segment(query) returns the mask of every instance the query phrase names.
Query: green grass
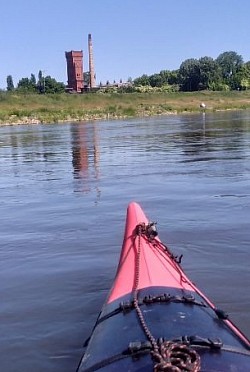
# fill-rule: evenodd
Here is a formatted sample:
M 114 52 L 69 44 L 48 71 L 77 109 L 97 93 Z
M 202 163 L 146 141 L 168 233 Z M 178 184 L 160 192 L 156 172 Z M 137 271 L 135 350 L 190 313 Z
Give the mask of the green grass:
M 172 113 L 193 112 L 200 112 L 200 102 L 206 103 L 207 111 L 211 111 L 231 109 L 250 109 L 250 91 L 238 92 L 219 92 L 201 91 L 203 92 L 171 93 L 128 93 L 82 94 L 50 94 L 40 95 L 27 93 L 23 94 L 0 92 L 0 123 L 4 123 L 29 122 L 29 119 L 36 119 L 44 123 L 49 122 L 59 122 L 69 120 L 87 120 L 111 118 L 133 117 L 146 115 L 146 116 Z

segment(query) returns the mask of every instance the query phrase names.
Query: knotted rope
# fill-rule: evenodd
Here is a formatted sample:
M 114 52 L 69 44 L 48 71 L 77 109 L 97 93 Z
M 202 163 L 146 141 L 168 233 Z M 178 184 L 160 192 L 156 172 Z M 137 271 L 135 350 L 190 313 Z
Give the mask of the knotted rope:
M 163 342 L 160 346 L 159 352 L 152 351 L 153 358 L 158 362 L 154 366 L 154 372 L 158 372 L 162 371 L 167 372 L 178 372 L 189 371 L 196 372 L 200 371 L 200 357 L 198 353 L 194 350 L 183 344 L 175 343 L 167 341 L 168 342 Z
M 148 234 L 147 227 L 144 223 L 137 225 L 134 244 L 138 236 L 138 245 L 135 263 L 135 273 L 133 293 L 133 303 L 143 330 L 145 334 L 152 346 L 152 350 L 151 354 L 156 363 L 154 366 L 154 372 L 200 372 L 200 357 L 198 353 L 184 344 L 178 343 L 174 343 L 169 341 L 163 342 L 158 346 L 157 340 L 155 339 L 147 325 L 145 319 L 138 302 L 138 291 L 140 272 L 141 241 L 142 234 L 146 236 L 151 243 L 156 235 Z M 152 229 L 152 224 L 147 225 Z

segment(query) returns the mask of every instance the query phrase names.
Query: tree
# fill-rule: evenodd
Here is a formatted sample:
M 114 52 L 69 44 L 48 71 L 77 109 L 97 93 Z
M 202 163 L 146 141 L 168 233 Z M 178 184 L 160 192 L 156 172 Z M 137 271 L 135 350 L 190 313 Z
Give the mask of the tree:
M 250 71 L 250 61 L 249 61 L 245 63 L 244 62 L 244 66 L 246 67 L 246 69 Z
M 162 87 L 160 86 L 164 85 L 164 78 L 159 74 L 154 74 L 149 77 L 149 83 L 151 87 Z
M 195 91 L 199 90 L 200 78 L 200 64 L 198 60 L 196 59 L 187 59 L 180 65 L 179 74 L 179 81 L 181 85 L 181 90 L 186 91 Z
M 88 87 L 90 86 L 90 72 L 85 72 L 84 71 L 83 76 L 84 85 Z
M 212 83 L 216 82 L 217 83 L 221 81 L 221 71 L 219 66 L 217 62 L 213 60 L 213 58 L 205 56 L 199 59 L 200 69 L 200 81 L 199 86 L 200 84 L 200 89 L 208 89 L 211 87 Z
M 7 82 L 7 91 L 12 91 L 14 90 L 14 86 L 13 79 L 11 75 L 8 75 L 6 80 Z
M 40 70 L 39 69 L 38 76 L 38 80 L 41 81 L 43 77 L 42 71 Z
M 246 90 L 250 88 L 250 67 L 248 64 L 244 64 L 231 78 L 230 82 L 231 84 L 231 89 L 238 90 Z
M 44 82 L 45 92 L 48 93 L 62 93 L 65 91 L 65 87 L 64 83 L 60 82 L 57 82 L 56 79 L 55 79 L 50 76 L 46 76 L 45 78 L 44 76 Z
M 142 75 L 142 76 L 135 79 L 134 80 L 134 85 L 137 86 L 145 86 L 150 85 L 149 80 L 149 76 L 145 74 Z
M 17 89 L 20 90 L 30 92 L 35 92 L 37 91 L 37 87 L 35 75 L 33 74 L 32 73 L 30 78 L 23 78 L 18 82 Z
M 21 79 L 20 79 L 17 85 L 17 89 L 20 90 L 29 92 L 27 91 L 34 91 L 34 88 L 29 78 L 23 78 Z
M 159 72 L 162 77 L 163 81 L 163 85 L 169 84 L 170 85 L 178 84 L 178 70 L 168 71 L 170 70 L 164 70 Z
M 36 86 L 36 78 L 34 74 L 31 74 L 31 76 L 30 81 L 32 85 L 34 85 L 35 88 Z
M 40 69 L 38 73 L 38 77 L 37 88 L 39 93 L 45 93 L 45 81 L 41 70 Z
M 243 64 L 243 60 L 242 56 L 233 51 L 229 51 L 227 52 L 221 53 L 217 58 L 216 60 L 219 65 L 220 66 L 222 71 L 222 75 L 225 80 L 230 80 L 231 76 L 238 72 L 241 67 Z

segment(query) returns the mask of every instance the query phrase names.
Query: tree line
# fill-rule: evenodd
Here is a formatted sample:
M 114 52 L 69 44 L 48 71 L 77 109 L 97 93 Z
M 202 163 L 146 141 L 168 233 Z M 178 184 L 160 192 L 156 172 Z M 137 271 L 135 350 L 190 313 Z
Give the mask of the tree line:
M 120 92 L 144 92 L 152 90 L 157 90 L 170 92 L 177 91 L 189 92 L 203 90 L 223 91 L 236 90 L 245 90 L 250 89 L 250 61 L 244 63 L 242 56 L 233 51 L 228 51 L 220 54 L 216 59 L 206 56 L 199 59 L 190 58 L 181 63 L 179 69 L 175 70 L 163 70 L 152 75 L 148 75 L 144 74 L 139 77 L 134 79 L 127 87 L 123 86 L 116 90 Z M 39 71 L 37 80 L 34 74 L 31 74 L 30 78 L 22 78 L 14 88 L 13 80 L 11 75 L 7 76 L 7 91 L 15 91 L 39 93 L 60 93 L 65 92 L 65 84 L 57 81 L 50 76 L 45 76 Z M 108 91 L 113 88 L 108 86 Z M 100 90 L 102 88 L 100 83 Z
M 154 74 L 149 76 L 145 74 L 133 80 L 134 86 L 141 87 L 164 88 L 174 91 L 188 91 L 211 90 L 217 91 L 240 90 L 245 90 L 250 88 L 250 61 L 244 63 L 242 56 L 233 51 L 222 52 L 216 59 L 206 56 L 199 59 L 188 59 L 181 63 L 180 68 L 177 70 L 172 71 L 164 70 L 157 74 Z
M 61 82 L 57 82 L 56 79 L 55 79 L 48 75 L 48 76 L 43 75 L 41 69 L 38 73 L 38 77 L 37 77 L 33 74 L 31 74 L 30 78 L 26 77 L 19 80 L 16 87 L 14 86 L 13 79 L 11 75 L 8 75 L 6 79 L 7 83 L 7 91 L 12 92 L 14 91 L 25 92 L 44 94 L 47 93 L 61 93 L 65 91 L 65 84 Z

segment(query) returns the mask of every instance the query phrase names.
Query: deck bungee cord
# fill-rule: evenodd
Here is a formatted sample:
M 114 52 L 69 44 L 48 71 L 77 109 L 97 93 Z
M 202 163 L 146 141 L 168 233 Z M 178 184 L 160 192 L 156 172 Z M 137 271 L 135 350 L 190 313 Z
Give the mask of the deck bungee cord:
M 139 205 L 135 203 L 131 203 L 128 208 L 123 244 L 117 271 L 112 288 L 95 324 L 90 337 L 85 344 L 87 348 L 77 370 L 81 372 L 91 372 L 102 370 L 106 372 L 115 371 L 194 372 L 230 372 L 245 372 L 249 369 L 250 361 L 250 344 L 247 338 L 230 320 L 227 313 L 217 307 L 195 286 L 184 272 L 181 266 L 182 254 L 179 258 L 171 252 L 167 245 L 163 244 L 159 238 L 155 222 L 149 222 Z
M 140 273 L 141 244 L 141 240 L 144 235 L 148 240 L 149 244 L 153 242 L 158 234 L 156 231 L 155 224 L 150 223 L 147 225 L 143 224 L 138 224 L 135 230 L 138 238 L 138 244 L 136 247 L 136 237 L 134 240 L 135 248 L 137 252 L 135 264 L 135 279 L 133 291 L 133 301 L 136 312 L 142 328 L 146 336 L 150 342 L 153 350 L 150 352 L 155 363 L 153 368 L 154 372 L 166 371 L 173 372 L 178 372 L 185 371 L 196 372 L 200 371 L 200 357 L 198 353 L 187 345 L 182 343 L 174 343 L 170 341 L 163 341 L 159 343 L 157 341 L 150 330 L 146 322 L 142 311 L 139 305 L 138 289 Z

